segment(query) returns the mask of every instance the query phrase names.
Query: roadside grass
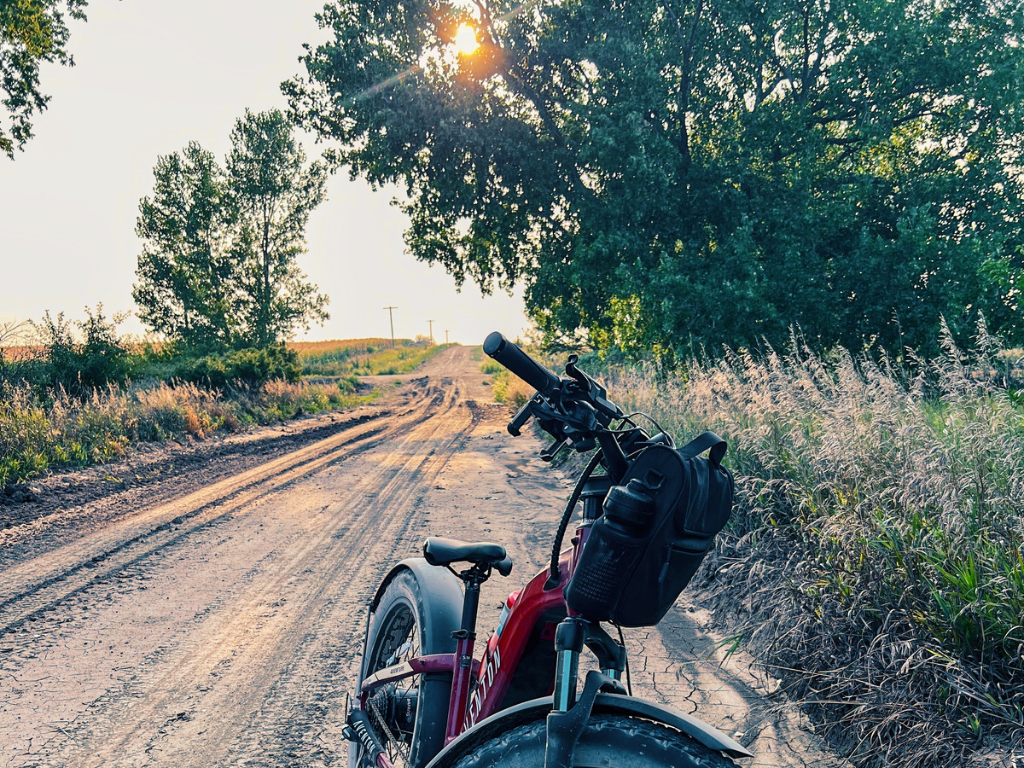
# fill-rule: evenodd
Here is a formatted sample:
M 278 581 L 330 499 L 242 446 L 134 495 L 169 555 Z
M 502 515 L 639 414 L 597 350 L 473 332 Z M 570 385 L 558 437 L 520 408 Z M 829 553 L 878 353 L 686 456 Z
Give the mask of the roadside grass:
M 292 342 L 287 344 L 287 348 L 298 353 L 303 376 L 344 376 L 351 375 L 356 362 L 362 357 L 371 356 L 391 346 L 391 340 L 383 338 L 367 338 L 363 339 L 339 340 L 316 342 Z M 403 347 L 412 345 L 412 341 L 403 339 L 395 342 Z
M 361 396 L 336 385 L 272 381 L 255 390 L 237 389 L 227 396 L 187 383 L 173 385 L 165 383 L 147 387 L 111 386 L 83 399 L 73 398 L 60 391 L 44 398 L 31 386 L 0 385 L 0 489 L 56 469 L 106 463 L 127 456 L 133 443 L 191 437 L 202 439 L 216 432 L 235 432 L 252 425 L 290 419 L 303 414 L 341 409 L 372 401 L 381 394 L 377 390 Z
M 423 363 L 429 360 L 451 345 L 440 344 L 427 347 L 413 347 L 388 349 L 360 359 L 353 371 L 356 375 L 389 375 L 409 373 Z
M 647 411 L 681 442 L 708 428 L 720 433 L 730 444 L 729 460 L 737 479 L 737 507 L 733 523 L 691 587 L 782 681 L 792 697 L 808 705 L 822 732 L 858 765 L 897 768 L 974 765 L 980 754 L 1001 755 L 1024 744 L 1024 433 L 1024 411 L 1013 402 L 1017 395 L 976 373 L 998 355 L 998 343 L 981 328 L 976 351 L 965 355 L 946 338 L 944 356 L 911 374 L 888 359 L 856 358 L 842 349 L 822 358 L 795 343 L 788 354 L 730 353 L 720 362 L 692 361 L 678 374 L 651 367 L 609 372 L 611 396 L 626 409 Z
M 192 437 L 200 440 L 214 433 L 239 431 L 249 426 L 290 419 L 300 415 L 347 408 L 377 399 L 381 391 L 361 392 L 358 376 L 407 373 L 447 347 L 403 340 L 392 349 L 389 339 L 359 339 L 341 341 L 293 343 L 287 346 L 298 354 L 304 380 L 291 383 L 276 378 L 261 385 L 226 384 L 220 391 L 177 379 L 181 362 L 174 358 L 146 358 L 137 350 L 132 353 L 145 363 L 145 383 L 112 385 L 75 398 L 59 388 L 55 390 L 14 380 L 0 381 L 0 489 L 61 468 L 110 462 L 129 454 L 132 443 Z M 25 358 L 34 362 L 44 351 L 35 349 Z
M 501 370 L 494 374 L 491 383 L 495 401 L 499 403 L 504 403 L 517 409 L 522 407 L 533 395 L 535 390 L 527 384 L 496 363 Z
M 504 367 L 495 361 L 489 360 L 484 362 L 480 365 L 480 369 L 484 374 L 491 375 L 500 373 L 505 371 Z

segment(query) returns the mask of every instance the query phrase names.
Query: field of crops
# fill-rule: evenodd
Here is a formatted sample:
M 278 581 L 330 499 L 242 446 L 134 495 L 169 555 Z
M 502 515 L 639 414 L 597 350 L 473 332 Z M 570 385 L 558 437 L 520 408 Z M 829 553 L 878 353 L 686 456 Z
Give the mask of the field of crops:
M 310 377 L 341 377 L 398 374 L 409 372 L 444 349 L 447 345 L 432 345 L 425 342 L 400 339 L 392 346 L 390 339 L 369 338 L 365 339 L 289 343 L 288 347 L 298 353 L 303 376 Z

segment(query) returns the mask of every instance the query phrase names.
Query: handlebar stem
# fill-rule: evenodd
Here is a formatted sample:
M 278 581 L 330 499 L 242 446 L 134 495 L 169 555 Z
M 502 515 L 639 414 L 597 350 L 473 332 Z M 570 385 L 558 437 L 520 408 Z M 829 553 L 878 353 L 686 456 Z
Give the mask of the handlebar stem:
M 603 456 L 607 472 L 615 484 L 619 483 L 628 471 L 628 463 L 625 455 L 614 433 L 602 430 L 596 434 Z

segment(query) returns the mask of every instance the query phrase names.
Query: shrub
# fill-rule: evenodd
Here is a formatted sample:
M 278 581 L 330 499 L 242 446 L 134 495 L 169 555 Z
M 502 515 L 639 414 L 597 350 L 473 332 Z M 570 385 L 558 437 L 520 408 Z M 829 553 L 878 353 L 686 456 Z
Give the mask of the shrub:
M 351 394 L 357 391 L 359 386 L 359 379 L 356 375 L 352 374 L 346 377 L 342 378 L 337 381 L 337 385 L 340 391 L 345 394 Z
M 118 384 L 127 380 L 132 373 L 133 363 L 131 354 L 124 340 L 118 336 L 117 327 L 127 316 L 119 313 L 109 320 L 103 314 L 102 305 L 98 305 L 95 311 L 86 307 L 87 319 L 81 322 L 68 321 L 61 312 L 54 318 L 47 311 L 42 321 L 35 326 L 44 350 L 45 365 L 36 371 L 36 382 L 77 397 L 83 397 L 111 383 Z M 83 341 L 76 340 L 73 330 L 76 325 L 83 335 Z
M 231 387 L 255 390 L 268 382 L 278 379 L 294 383 L 300 379 L 301 371 L 297 353 L 282 346 L 262 349 L 245 349 L 210 355 L 186 363 L 182 376 L 184 380 L 223 391 Z

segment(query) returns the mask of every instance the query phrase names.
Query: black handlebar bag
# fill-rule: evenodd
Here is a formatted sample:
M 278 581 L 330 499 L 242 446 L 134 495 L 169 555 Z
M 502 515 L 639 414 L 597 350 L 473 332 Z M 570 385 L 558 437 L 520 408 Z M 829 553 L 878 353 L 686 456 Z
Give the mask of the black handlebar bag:
M 660 621 L 692 578 L 714 542 L 714 537 L 727 524 L 733 505 L 734 481 L 731 472 L 721 464 L 727 449 L 726 442 L 712 432 L 705 432 L 679 450 L 659 445 L 647 447 L 633 461 L 621 485 L 639 479 L 653 502 L 652 515 L 645 534 L 638 537 L 623 537 L 604 517 L 595 522 L 576 570 L 565 591 L 567 605 L 587 618 L 596 621 L 612 621 L 624 627 L 653 626 Z

